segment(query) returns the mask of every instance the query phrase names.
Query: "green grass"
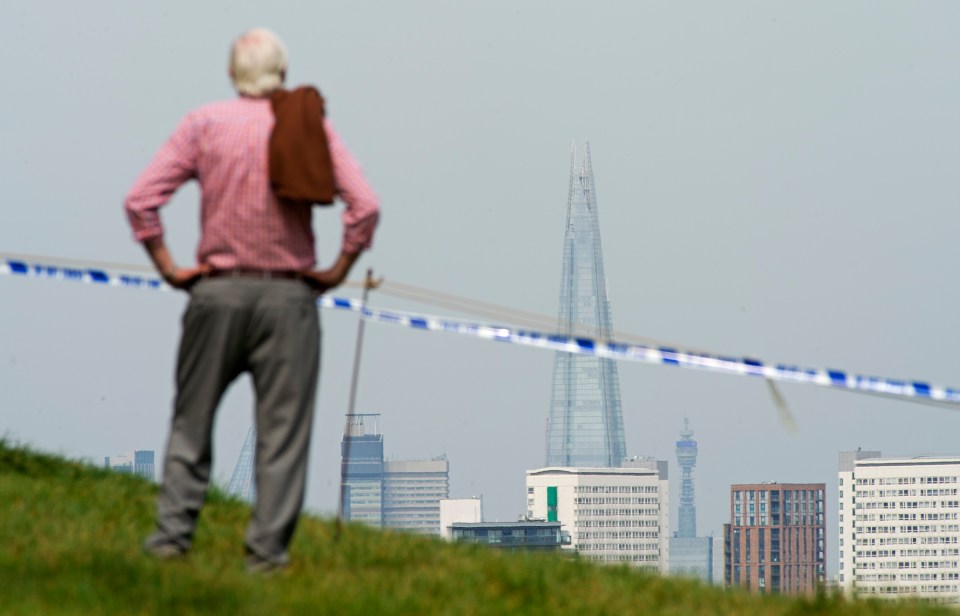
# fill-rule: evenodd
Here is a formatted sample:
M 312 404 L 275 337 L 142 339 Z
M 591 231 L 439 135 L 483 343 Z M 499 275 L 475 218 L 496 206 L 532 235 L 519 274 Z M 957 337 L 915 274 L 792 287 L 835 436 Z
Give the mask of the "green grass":
M 155 487 L 140 479 L 33 452 L 0 440 L 0 614 L 225 614 L 466 614 L 653 614 L 684 615 L 707 614 L 862 615 L 955 613 L 916 603 L 888 604 L 846 601 L 836 596 L 795 599 L 755 595 L 705 586 L 693 581 L 663 578 L 622 567 L 603 567 L 553 554 L 507 553 L 479 546 L 455 545 L 427 538 L 348 525 L 337 542 L 334 521 L 304 517 L 291 549 L 292 567 L 274 576 L 247 575 L 242 566 L 242 537 L 249 509 L 214 492 L 204 509 L 191 556 L 178 562 L 157 562 L 143 555 L 139 546 L 152 527 Z

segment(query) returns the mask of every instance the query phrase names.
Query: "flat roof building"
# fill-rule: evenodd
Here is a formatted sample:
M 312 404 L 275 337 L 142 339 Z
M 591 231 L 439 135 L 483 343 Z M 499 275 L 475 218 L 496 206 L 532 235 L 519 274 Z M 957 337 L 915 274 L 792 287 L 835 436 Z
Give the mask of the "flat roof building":
M 570 541 L 569 535 L 563 532 L 559 521 L 549 522 L 541 520 L 522 520 L 515 522 L 504 522 L 452 523 L 451 532 L 454 541 L 484 544 L 501 549 L 512 550 L 547 551 L 556 551 Z
M 577 551 L 582 557 L 601 562 L 629 564 L 666 573 L 669 560 L 669 494 L 666 462 L 650 461 L 644 465 L 631 468 L 593 468 L 549 467 L 526 471 L 528 518 L 562 523 L 562 529 L 570 535 L 571 543 L 563 548 Z
M 448 540 L 452 540 L 452 524 L 457 523 L 478 523 L 483 521 L 482 510 L 482 499 L 478 497 L 461 499 L 444 499 L 439 502 L 440 520 L 440 536 Z
M 841 452 L 838 479 L 840 511 L 840 585 L 846 593 L 869 598 L 896 599 L 911 596 L 948 604 L 960 604 L 960 472 L 960 456 L 899 458 L 880 458 L 880 452 Z
M 441 535 L 440 501 L 449 498 L 449 463 L 445 455 L 429 460 L 388 460 L 383 463 L 383 486 L 382 499 L 383 527 L 414 532 L 422 534 Z
M 728 585 L 739 586 L 758 593 L 811 594 L 825 583 L 826 550 L 824 500 L 825 483 L 761 483 L 757 484 L 736 484 L 731 486 L 730 507 L 730 525 L 725 525 L 726 543 L 724 550 L 727 570 L 725 576 Z

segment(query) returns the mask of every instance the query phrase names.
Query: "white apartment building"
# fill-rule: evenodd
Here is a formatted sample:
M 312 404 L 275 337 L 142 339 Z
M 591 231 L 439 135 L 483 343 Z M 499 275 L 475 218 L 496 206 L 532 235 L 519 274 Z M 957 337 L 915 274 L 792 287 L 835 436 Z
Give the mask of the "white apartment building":
M 841 452 L 838 477 L 839 505 L 839 543 L 840 571 L 838 582 L 845 592 L 859 596 L 891 599 L 908 596 L 915 596 L 943 603 L 960 604 L 960 482 L 960 457 L 880 458 L 880 452 Z
M 526 471 L 528 518 L 561 522 L 563 531 L 570 533 L 571 543 L 563 548 L 575 550 L 583 557 L 602 562 L 623 563 L 667 573 L 669 561 L 669 491 L 666 463 L 653 461 L 649 468 L 591 468 L 549 467 Z

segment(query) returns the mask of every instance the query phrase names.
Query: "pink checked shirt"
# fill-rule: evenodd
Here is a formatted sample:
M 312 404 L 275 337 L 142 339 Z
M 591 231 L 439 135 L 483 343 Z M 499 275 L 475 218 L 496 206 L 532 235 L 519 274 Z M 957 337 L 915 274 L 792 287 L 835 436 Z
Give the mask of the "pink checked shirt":
M 269 187 L 267 146 L 274 119 L 269 98 L 241 98 L 205 105 L 187 114 L 138 179 L 125 200 L 125 209 L 138 242 L 163 235 L 158 211 L 181 185 L 191 179 L 198 179 L 201 191 L 201 231 L 197 254 L 198 264 L 206 264 L 218 269 L 241 267 L 277 270 L 302 270 L 314 267 L 316 260 L 311 222 L 312 208 L 284 205 L 277 201 Z M 340 140 L 328 119 L 325 123 L 338 195 L 346 205 L 342 218 L 344 229 L 342 249 L 350 254 L 370 247 L 379 214 L 378 199 L 362 175 L 359 165 Z

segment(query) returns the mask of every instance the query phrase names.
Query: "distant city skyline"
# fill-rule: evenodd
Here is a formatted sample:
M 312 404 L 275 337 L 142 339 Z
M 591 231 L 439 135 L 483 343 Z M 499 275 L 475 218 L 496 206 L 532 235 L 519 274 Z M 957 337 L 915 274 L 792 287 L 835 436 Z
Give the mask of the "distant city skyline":
M 6 252 L 151 268 L 122 214 L 121 199 L 183 115 L 200 104 L 234 97 L 224 65 L 230 41 L 255 24 L 277 31 L 290 51 L 289 85 L 318 84 L 334 123 L 381 199 L 384 217 L 375 244 L 354 267 L 393 281 L 555 318 L 571 139 L 589 139 L 601 213 L 605 272 L 617 330 L 682 348 L 956 386 L 960 286 L 952 285 L 960 211 L 955 159 L 960 137 L 960 80 L 945 78 L 960 52 L 960 3 L 826 3 L 599 3 L 557 2 L 406 3 L 284 3 L 270 8 L 221 0 L 153 3 L 45 3 L 11 0 L 0 3 L 0 44 L 11 58 L 5 79 L 36 94 L 6 97 L 3 116 L 0 248 Z M 170 377 L 186 295 L 0 275 L 0 387 L 4 393 L 3 432 L 10 440 L 96 464 L 128 445 L 161 453 L 168 433 L 175 382 Z M 687 415 L 700 443 L 696 480 L 697 533 L 718 536 L 729 507 L 730 483 L 825 481 L 829 516 L 837 512 L 837 452 L 870 447 L 890 456 L 957 453 L 958 413 L 946 409 L 786 383 L 780 389 L 797 424 L 785 429 L 763 379 L 725 377 L 687 370 L 622 362 L 618 364 L 627 455 L 644 454 L 674 463 L 678 428 Z M 526 510 L 523 470 L 543 465 L 554 355 L 543 351 L 370 323 L 367 328 L 357 409 L 378 409 L 395 458 L 449 453 L 452 495 L 483 495 L 486 519 L 512 521 Z M 343 413 L 348 407 L 357 315 L 324 310 L 322 362 L 305 503 L 309 512 L 330 518 L 337 512 Z M 213 435 L 213 479 L 222 486 L 230 480 L 254 414 L 250 383 L 244 376 L 225 394 Z M 184 267 L 194 265 L 198 209 L 196 185 L 190 183 L 161 211 L 171 252 Z M 337 205 L 316 217 L 317 258 L 321 267 L 334 262 L 341 241 Z M 374 290 L 371 307 L 463 316 Z M 46 190 L 53 170 L 70 195 Z M 333 25 L 318 37 L 304 23 Z M 357 286 L 337 294 L 357 300 Z M 828 571 L 838 573 L 831 547 Z M 83 70 L 71 60 L 82 49 Z
M 145 478 L 153 482 L 157 481 L 155 465 L 155 452 L 152 450 L 135 450 L 128 453 L 112 456 L 105 456 L 103 459 L 103 466 L 117 472 L 134 474 Z

